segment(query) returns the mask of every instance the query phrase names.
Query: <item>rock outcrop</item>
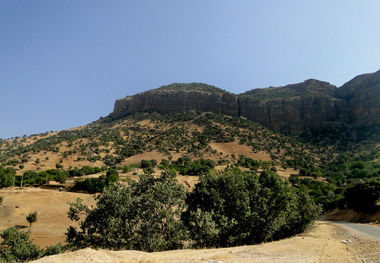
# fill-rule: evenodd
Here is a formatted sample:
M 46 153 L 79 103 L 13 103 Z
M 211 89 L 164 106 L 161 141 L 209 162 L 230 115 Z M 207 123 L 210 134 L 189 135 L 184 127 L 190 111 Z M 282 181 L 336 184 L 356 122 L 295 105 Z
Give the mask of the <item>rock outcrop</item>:
M 207 111 L 225 114 L 236 115 L 238 114 L 238 103 L 237 96 L 212 86 L 200 83 L 192 83 L 190 84 L 174 84 L 162 87 L 158 89 L 141 93 L 121 99 L 116 101 L 112 115 L 115 118 L 120 118 L 136 112 L 158 112 L 162 113 L 173 112 L 182 112 L 192 110 L 207 112 Z
M 344 122 L 348 120 L 348 109 L 346 103 L 343 99 L 336 98 L 334 94 L 338 88 L 326 82 L 311 79 L 301 83 L 289 85 L 282 87 L 272 87 L 264 89 L 256 89 L 239 95 L 241 108 L 241 115 L 260 123 L 274 130 L 299 130 L 323 127 L 330 125 L 337 122 Z
M 356 126 L 366 125 L 370 125 L 380 123 L 380 70 L 376 72 L 371 74 L 366 74 L 360 75 L 351 80 L 343 85 L 336 93 L 337 97 L 342 98 L 346 101 L 348 106 L 350 110 L 349 114 L 350 123 Z
M 218 113 L 241 116 L 262 124 L 272 129 L 294 131 L 343 125 L 358 126 L 369 126 L 380 121 L 380 70 L 375 73 L 360 75 L 338 88 L 326 82 L 310 79 L 301 83 L 278 87 L 271 87 L 263 89 L 256 89 L 237 95 L 225 91 L 209 85 L 200 83 L 180 84 L 173 84 L 117 100 L 111 116 L 116 119 L 121 118 L 136 112 L 158 112 L 162 113 L 173 112 L 182 112 L 190 110 L 205 112 L 209 111 Z

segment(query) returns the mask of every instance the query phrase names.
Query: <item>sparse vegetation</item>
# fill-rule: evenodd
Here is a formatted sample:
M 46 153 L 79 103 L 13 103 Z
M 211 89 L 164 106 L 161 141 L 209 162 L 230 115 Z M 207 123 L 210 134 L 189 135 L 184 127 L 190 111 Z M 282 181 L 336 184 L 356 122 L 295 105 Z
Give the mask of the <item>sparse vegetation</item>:
M 32 223 L 33 223 L 37 221 L 37 213 L 36 211 L 31 213 L 26 217 L 26 219 L 30 225 L 31 227 Z
M 49 187 L 60 187 L 73 191 L 102 194 L 97 196 L 98 205 L 94 208 L 87 207 L 79 202 L 71 204 L 69 215 L 71 219 L 82 221 L 79 229 L 69 228 L 66 236 L 72 249 L 90 246 L 114 249 L 135 249 L 154 251 L 181 248 L 184 243 L 194 247 L 221 247 L 257 243 L 280 239 L 302 232 L 312 223 L 319 210 L 319 204 L 324 212 L 337 208 L 347 208 L 369 212 L 377 209 L 376 203 L 379 199 L 378 187 L 380 175 L 379 147 L 374 144 L 378 139 L 371 129 L 349 133 L 343 129 L 327 130 L 318 135 L 317 130 L 308 133 L 284 135 L 242 118 L 210 113 L 187 112 L 179 114 L 135 113 L 119 121 L 107 117 L 82 128 L 50 134 L 49 133 L 9 140 L 0 140 L 0 187 L 23 186 L 41 186 L 55 180 L 59 185 Z M 175 174 L 201 176 L 200 183 L 195 186 L 188 184 L 189 193 L 186 198 L 183 187 L 176 184 Z M 245 146 L 250 152 L 224 152 L 214 145 Z M 41 256 L 60 253 L 64 247 L 56 245 L 39 252 Z M 292 186 L 276 175 L 276 170 L 287 169 L 293 173 L 287 180 Z M 126 177 L 142 174 L 141 168 L 144 174 L 137 183 Z M 256 159 L 254 154 L 262 154 L 269 157 L 262 160 Z M 152 175 L 164 171 L 160 178 Z M 118 183 L 120 178 L 127 186 Z M 215 171 L 226 168 L 222 173 Z

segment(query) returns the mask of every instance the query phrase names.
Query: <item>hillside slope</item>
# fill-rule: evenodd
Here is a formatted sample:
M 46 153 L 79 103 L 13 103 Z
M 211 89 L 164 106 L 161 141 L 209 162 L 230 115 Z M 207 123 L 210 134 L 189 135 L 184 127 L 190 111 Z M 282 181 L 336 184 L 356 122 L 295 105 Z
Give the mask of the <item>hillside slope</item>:
M 94 166 L 120 166 L 139 162 L 143 159 L 156 159 L 159 163 L 162 159 L 176 160 L 180 157 L 186 156 L 192 159 L 206 158 L 213 160 L 220 165 L 234 164 L 242 154 L 255 160 L 271 162 L 279 168 L 295 167 L 295 163 L 308 163 L 316 166 L 322 155 L 326 155 L 325 151 L 272 131 L 260 125 L 242 118 L 212 113 L 202 113 L 188 112 L 180 114 L 136 113 L 119 120 L 113 121 L 102 119 L 89 125 L 74 129 L 0 141 L 0 164 L 16 168 L 18 173 L 28 170 L 40 170 L 55 169 L 57 166 L 64 169 L 79 168 L 87 165 Z

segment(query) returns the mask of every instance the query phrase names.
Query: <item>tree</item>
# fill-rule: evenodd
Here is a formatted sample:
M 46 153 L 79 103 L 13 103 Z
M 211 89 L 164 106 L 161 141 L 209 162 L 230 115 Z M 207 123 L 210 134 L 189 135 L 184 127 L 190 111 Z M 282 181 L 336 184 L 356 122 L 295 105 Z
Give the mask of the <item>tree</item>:
M 0 188 L 4 187 L 8 187 L 13 185 L 15 180 L 15 176 L 16 174 L 14 169 L 10 168 L 4 168 L 0 167 Z
M 40 251 L 41 258 L 42 257 L 53 255 L 60 254 L 63 250 L 64 248 L 61 243 L 58 243 L 58 244 L 46 247 L 46 248 Z
M 39 255 L 39 247 L 30 240 L 29 233 L 22 232 L 15 227 L 11 227 L 1 232 L 0 237 L 2 238 L 2 242 L 0 244 L 0 261 L 5 260 L 3 261 L 10 262 L 20 262 L 36 259 Z
M 375 211 L 376 205 L 378 200 L 380 200 L 380 180 L 373 179 L 357 183 L 347 188 L 344 194 L 346 202 L 348 207 L 353 209 L 356 211 L 362 211 L 371 212 Z
M 184 187 L 176 182 L 174 173 L 164 172 L 157 178 L 151 175 L 141 175 L 138 182 L 130 180 L 129 186 L 125 186 L 119 183 L 113 184 L 105 188 L 102 195 L 96 196 L 97 202 L 96 207 L 92 209 L 82 204 L 81 199 L 74 203 L 70 203 L 70 208 L 68 212 L 68 217 L 72 220 L 79 221 L 81 216 L 86 218 L 80 222 L 80 230 L 70 226 L 66 234 L 69 245 L 74 248 L 80 248 L 88 246 L 101 247 L 111 249 L 135 249 L 147 251 L 156 251 L 181 248 L 186 236 L 184 226 L 180 220 L 180 216 L 185 207 L 185 196 Z
M 188 207 L 187 211 L 183 213 L 182 218 L 190 232 L 191 238 L 195 241 L 195 245 L 199 247 L 224 247 L 257 243 L 287 237 L 304 231 L 313 221 L 320 211 L 306 193 L 298 193 L 297 189 L 289 187 L 278 175 L 270 171 L 263 171 L 259 177 L 253 172 L 242 172 L 239 168 L 228 169 L 217 175 L 206 175 L 200 178 L 200 182 L 196 185 L 194 190 L 188 196 L 186 200 Z
M 37 211 L 34 212 L 30 213 L 26 218 L 27 221 L 29 222 L 30 226 L 33 225 L 31 224 L 37 221 Z

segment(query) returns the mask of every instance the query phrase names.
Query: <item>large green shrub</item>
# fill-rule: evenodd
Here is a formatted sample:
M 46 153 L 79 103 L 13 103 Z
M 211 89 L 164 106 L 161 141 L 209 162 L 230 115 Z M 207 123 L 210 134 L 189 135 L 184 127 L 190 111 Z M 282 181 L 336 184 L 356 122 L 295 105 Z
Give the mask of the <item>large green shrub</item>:
M 4 168 L 0 167 L 0 188 L 4 187 L 8 187 L 13 185 L 15 181 L 15 176 L 16 174 L 14 169 L 10 168 Z
M 89 246 L 100 247 L 112 249 L 135 249 L 147 251 L 155 251 L 181 248 L 186 235 L 180 216 L 184 209 L 185 205 L 185 196 L 184 187 L 176 183 L 174 174 L 167 172 L 156 178 L 151 175 L 142 175 L 138 182 L 130 181 L 128 187 L 121 184 L 115 184 L 105 188 L 102 195 L 97 196 L 97 203 L 95 208 L 91 209 L 84 205 L 79 200 L 75 203 L 71 203 L 68 215 L 70 219 L 79 221 L 82 212 L 85 218 L 80 224 L 80 230 L 70 226 L 66 234 L 69 245 L 75 248 L 79 248 Z
M 40 252 L 40 256 L 42 257 L 47 256 L 59 254 L 63 252 L 64 248 L 61 243 L 58 243 L 58 244 L 46 247 L 46 248 L 41 250 Z
M 229 169 L 218 175 L 208 175 L 201 177 L 200 181 L 195 187 L 194 191 L 189 194 L 187 198 L 188 209 L 182 217 L 191 234 L 191 238 L 195 241 L 195 245 L 199 247 L 222 247 L 257 243 L 282 238 L 302 232 L 311 224 L 320 210 L 305 193 L 297 192 L 296 188 L 291 188 L 274 173 L 267 171 L 258 176 L 252 172 L 242 172 L 238 169 Z
M 1 232 L 0 237 L 2 238 L 2 242 L 0 244 L 0 261 L 2 260 L 12 262 L 22 262 L 35 259 L 39 256 L 39 247 L 30 240 L 29 233 L 18 230 L 16 227 L 11 227 Z
M 88 178 L 84 180 L 80 180 L 76 181 L 74 186 L 73 186 L 71 190 L 74 191 L 85 191 L 91 193 L 98 193 L 103 191 L 104 187 L 108 186 L 118 181 L 119 177 L 118 173 L 116 170 L 112 169 L 108 171 L 107 171 L 106 175 L 102 175 L 98 178 Z

